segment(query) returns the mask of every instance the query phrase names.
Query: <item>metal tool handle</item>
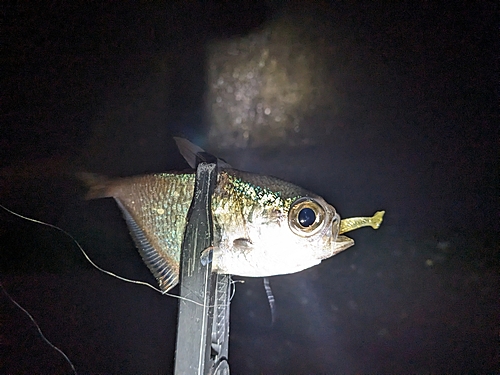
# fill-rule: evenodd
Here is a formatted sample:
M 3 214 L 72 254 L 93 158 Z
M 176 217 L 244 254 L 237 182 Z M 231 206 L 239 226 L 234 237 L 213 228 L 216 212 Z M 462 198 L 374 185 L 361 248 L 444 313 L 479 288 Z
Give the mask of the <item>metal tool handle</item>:
M 218 375 L 229 375 L 228 354 L 229 324 L 230 275 L 220 275 L 212 272 L 211 254 L 213 241 L 213 226 L 211 212 L 211 197 L 217 182 L 217 164 L 200 162 L 197 167 L 195 190 L 189 212 L 181 254 L 180 277 L 180 292 L 179 313 L 175 365 L 175 374 Z M 201 160 L 208 160 L 207 154 L 199 155 Z

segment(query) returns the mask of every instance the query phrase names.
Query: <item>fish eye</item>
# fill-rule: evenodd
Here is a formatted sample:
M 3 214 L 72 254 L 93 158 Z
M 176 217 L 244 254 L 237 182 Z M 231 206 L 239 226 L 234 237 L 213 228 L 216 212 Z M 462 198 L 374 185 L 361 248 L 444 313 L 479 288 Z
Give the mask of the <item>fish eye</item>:
M 301 209 L 301 210 L 298 215 L 298 220 L 300 224 L 304 227 L 308 227 L 312 225 L 315 222 L 316 216 L 314 212 L 311 208 L 306 207 L 306 208 Z
M 322 229 L 324 224 L 326 215 L 325 210 L 322 205 L 312 198 L 304 197 L 305 198 L 300 198 L 293 203 L 289 211 L 289 215 L 288 220 L 290 229 L 296 234 L 300 236 L 306 237 L 314 235 Z

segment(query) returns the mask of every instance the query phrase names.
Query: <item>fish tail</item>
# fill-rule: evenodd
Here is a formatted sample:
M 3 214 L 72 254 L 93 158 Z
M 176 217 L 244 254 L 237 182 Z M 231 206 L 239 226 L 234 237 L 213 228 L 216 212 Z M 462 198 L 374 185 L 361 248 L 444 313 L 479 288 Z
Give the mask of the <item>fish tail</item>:
M 108 197 L 112 196 L 109 190 L 110 185 L 110 181 L 107 177 L 100 175 L 92 173 L 86 172 L 78 172 L 76 175 L 78 179 L 85 183 L 89 189 L 89 190 L 85 197 L 86 200 Z

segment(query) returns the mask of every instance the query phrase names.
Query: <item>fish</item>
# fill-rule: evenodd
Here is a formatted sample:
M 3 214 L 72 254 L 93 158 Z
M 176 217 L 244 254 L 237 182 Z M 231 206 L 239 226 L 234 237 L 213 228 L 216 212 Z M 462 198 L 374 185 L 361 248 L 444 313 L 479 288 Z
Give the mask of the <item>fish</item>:
M 298 272 L 314 266 L 354 245 L 354 241 L 343 233 L 365 226 L 379 227 L 385 211 L 379 211 L 372 217 L 362 217 L 341 219 L 335 208 L 318 195 L 298 186 L 275 177 L 242 171 L 233 168 L 221 159 L 217 159 L 218 165 L 217 181 L 211 198 L 211 210 L 214 232 L 212 260 L 212 271 L 220 273 L 246 277 L 266 277 Z M 193 199 L 196 175 L 195 170 L 186 170 L 119 178 L 114 179 L 86 172 L 78 174 L 89 188 L 85 199 L 113 198 L 121 211 L 142 259 L 156 279 L 162 292 L 167 292 L 177 285 L 179 281 L 181 249 L 190 206 Z M 196 168 L 196 156 L 206 152 L 186 139 L 175 138 L 180 152 L 192 168 Z

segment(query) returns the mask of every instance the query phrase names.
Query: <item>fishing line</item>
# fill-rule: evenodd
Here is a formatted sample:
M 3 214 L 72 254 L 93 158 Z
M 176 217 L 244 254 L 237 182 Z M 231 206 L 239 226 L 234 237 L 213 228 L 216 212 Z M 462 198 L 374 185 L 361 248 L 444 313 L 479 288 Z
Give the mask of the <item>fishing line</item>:
M 98 270 L 106 274 L 126 282 L 147 286 L 163 295 L 165 295 L 189 302 L 193 303 L 199 306 L 203 306 L 205 305 L 185 297 L 179 296 L 163 291 L 148 283 L 143 281 L 129 279 L 118 275 L 110 271 L 105 270 L 93 262 L 79 243 L 70 233 L 59 227 L 49 223 L 44 222 L 24 216 L 13 211 L 0 204 L 0 207 L 11 214 L 24 220 L 39 224 L 58 230 L 70 238 L 76 245 L 90 264 Z M 40 327 L 31 314 L 10 296 L 1 283 L 0 282 L 0 287 L 5 295 L 22 311 L 28 316 L 37 329 L 40 336 L 47 344 L 62 355 L 71 367 L 74 374 L 77 375 L 76 369 L 73 364 L 65 353 L 46 338 Z M 236 282 L 244 282 L 242 281 L 232 281 L 233 287 Z M 231 298 L 234 297 L 235 289 L 234 287 Z
M 90 264 L 98 270 L 106 274 L 126 282 L 147 286 L 163 295 L 165 295 L 189 302 L 193 303 L 199 306 L 203 306 L 205 305 L 185 297 L 179 296 L 163 291 L 148 283 L 142 281 L 129 279 L 118 275 L 110 271 L 105 270 L 93 262 L 79 243 L 70 233 L 55 225 L 24 216 L 13 211 L 0 204 L 0 207 L 11 214 L 24 220 L 43 225 L 52 228 L 61 232 L 70 238 L 76 245 Z M 22 311 L 28 316 L 37 329 L 40 336 L 46 343 L 62 355 L 71 367 L 74 374 L 77 375 L 76 369 L 68 357 L 64 352 L 49 341 L 42 332 L 40 327 L 31 314 L 10 296 L 1 283 L 0 282 L 0 287 L 5 295 Z M 243 282 L 245 281 L 231 281 L 232 286 L 237 282 Z M 234 287 L 231 298 L 234 297 L 235 289 Z
M 146 282 L 142 281 L 129 279 L 118 275 L 110 271 L 104 269 L 99 266 L 93 262 L 79 243 L 70 233 L 59 227 L 55 225 L 34 219 L 24 216 L 13 211 L 9 209 L 2 205 L 0 207 L 13 215 L 28 221 L 43 225 L 57 230 L 61 232 L 70 238 L 76 245 L 90 264 L 98 270 L 106 274 L 116 278 L 123 281 L 135 284 L 143 285 L 148 287 L 162 294 L 182 300 L 193 303 L 199 306 L 204 306 L 204 304 L 181 296 L 176 295 L 163 291 L 156 287 Z
M 236 284 L 239 283 L 243 284 L 246 282 L 243 280 L 231 280 L 231 287 L 232 291 L 231 292 L 230 300 L 231 302 L 235 294 L 236 290 Z
M 40 336 L 48 345 L 61 354 L 71 367 L 74 374 L 77 375 L 76 369 L 71 361 L 65 353 L 59 348 L 50 342 L 43 333 L 40 327 L 31 314 L 17 302 L 10 296 L 3 286 L 0 281 L 0 287 L 4 293 L 13 304 L 17 306 L 20 310 L 24 312 L 35 326 Z M 1 206 L 4 208 L 6 207 Z

